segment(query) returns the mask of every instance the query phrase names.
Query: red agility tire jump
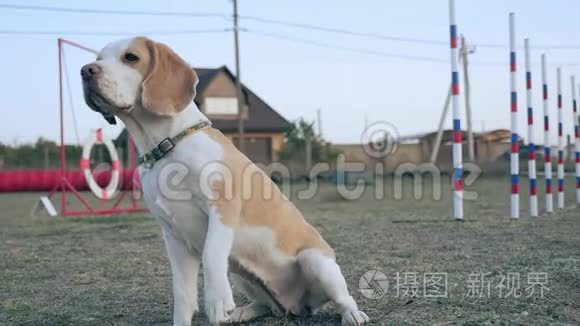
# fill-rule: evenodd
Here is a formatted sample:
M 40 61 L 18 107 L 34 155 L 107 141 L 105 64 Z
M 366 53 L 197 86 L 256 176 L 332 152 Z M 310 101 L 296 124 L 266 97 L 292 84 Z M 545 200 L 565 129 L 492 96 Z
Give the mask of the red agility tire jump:
M 118 189 L 120 177 L 120 163 L 116 149 L 112 141 L 103 137 L 102 129 L 99 129 L 94 132 L 92 132 L 89 140 L 83 148 L 82 157 L 80 163 L 81 170 L 82 170 L 89 188 L 97 197 L 103 200 L 106 200 L 114 197 Z M 111 178 L 109 184 L 104 188 L 100 187 L 94 177 L 90 168 L 90 157 L 91 149 L 96 144 L 104 144 L 108 151 L 111 159 L 112 172 L 111 170 Z

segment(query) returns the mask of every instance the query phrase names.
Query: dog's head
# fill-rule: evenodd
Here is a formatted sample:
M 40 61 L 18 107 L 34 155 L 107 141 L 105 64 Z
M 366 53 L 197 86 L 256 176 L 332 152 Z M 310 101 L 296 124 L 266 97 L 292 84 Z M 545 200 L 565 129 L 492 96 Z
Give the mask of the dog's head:
M 143 37 L 129 39 L 113 42 L 107 45 L 99 54 L 96 61 L 82 67 L 81 72 L 85 101 L 91 109 L 100 113 L 110 124 L 115 124 L 114 115 L 120 113 L 129 113 L 137 107 L 157 116 L 172 116 L 183 110 L 193 99 L 198 78 L 193 69 L 167 46 Z

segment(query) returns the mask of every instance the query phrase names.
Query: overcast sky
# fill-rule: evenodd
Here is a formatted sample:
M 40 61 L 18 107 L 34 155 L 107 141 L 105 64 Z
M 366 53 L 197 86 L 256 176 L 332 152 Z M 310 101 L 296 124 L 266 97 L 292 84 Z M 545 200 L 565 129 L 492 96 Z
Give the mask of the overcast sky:
M 302 117 L 315 121 L 317 108 L 322 108 L 323 135 L 332 142 L 354 143 L 359 140 L 366 121 L 387 121 L 396 125 L 401 136 L 430 131 L 436 128 L 449 82 L 448 15 L 447 0 L 372 1 L 304 0 L 239 0 L 239 15 L 405 38 L 435 41 L 430 43 L 410 43 L 345 35 L 265 23 L 245 18 L 239 24 L 248 31 L 241 33 L 242 81 L 290 121 Z M 0 0 L 0 4 L 136 11 L 158 11 L 216 13 L 221 15 L 202 17 L 175 17 L 89 14 L 0 9 L 0 69 L 2 76 L 0 80 L 0 141 L 11 143 L 31 142 L 40 136 L 56 140 L 58 136 L 57 56 L 56 35 L 17 35 L 6 31 L 104 32 L 145 34 L 169 45 L 194 66 L 217 67 L 225 64 L 234 69 L 233 40 L 232 31 L 167 35 L 151 33 L 160 31 L 223 30 L 231 27 L 232 4 L 230 0 L 97 1 L 8 1 Z M 530 36 L 532 46 L 536 143 L 542 143 L 540 77 L 540 53 L 548 54 L 553 138 L 555 145 L 556 99 L 556 64 L 563 67 L 564 128 L 567 135 L 573 131 L 570 91 L 570 76 L 575 73 L 580 81 L 580 0 L 457 0 L 457 19 L 460 33 L 464 33 L 471 43 L 479 46 L 471 58 L 472 107 L 475 130 L 509 127 L 508 12 L 516 12 L 518 41 Z M 78 70 L 95 56 L 68 46 L 65 51 L 73 104 L 81 142 L 89 135 L 88 130 L 107 126 L 104 121 L 83 104 Z M 101 49 L 107 42 L 124 36 L 62 34 L 66 38 L 95 49 Z M 519 51 L 520 131 L 526 136 L 523 54 Z M 77 142 L 67 90 L 66 89 L 66 142 Z M 121 129 L 107 127 L 106 132 L 113 138 Z M 571 46 L 577 49 L 555 49 L 554 46 Z M 387 57 L 385 53 L 400 55 L 407 58 Z M 311 42 L 307 44 L 287 39 Z M 485 45 L 505 45 L 498 48 Z M 451 126 L 451 116 L 446 125 Z

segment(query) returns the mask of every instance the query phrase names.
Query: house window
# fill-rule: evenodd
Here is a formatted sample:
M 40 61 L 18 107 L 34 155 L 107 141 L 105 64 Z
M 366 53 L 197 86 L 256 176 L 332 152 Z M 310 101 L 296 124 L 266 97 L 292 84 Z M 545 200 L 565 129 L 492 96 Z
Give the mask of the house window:
M 238 115 L 238 102 L 237 98 L 233 97 L 206 97 L 204 105 L 204 110 L 206 114 L 211 115 Z

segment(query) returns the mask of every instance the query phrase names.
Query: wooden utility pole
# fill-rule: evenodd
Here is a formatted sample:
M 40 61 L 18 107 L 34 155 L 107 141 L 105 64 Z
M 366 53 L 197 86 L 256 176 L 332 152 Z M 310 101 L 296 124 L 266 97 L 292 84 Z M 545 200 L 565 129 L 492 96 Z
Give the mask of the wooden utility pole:
M 310 170 L 312 166 L 312 136 L 309 131 L 305 136 L 305 157 L 307 173 L 309 173 Z
M 321 108 L 318 108 L 317 112 L 318 132 L 320 138 L 322 138 L 322 121 L 321 112 Z
M 465 99 L 466 107 L 465 105 L 466 113 L 467 126 L 468 138 L 468 156 L 470 161 L 473 162 L 475 161 L 474 141 L 472 123 L 471 108 L 470 101 L 470 87 L 468 71 L 468 54 L 474 53 L 475 49 L 468 49 L 465 38 L 462 34 L 461 38 L 462 44 L 460 52 L 462 58 L 464 78 Z
M 235 80 L 237 96 L 238 112 L 238 147 L 241 152 L 244 152 L 245 148 L 244 124 L 245 110 L 241 85 L 240 69 L 239 46 L 239 34 L 238 19 L 237 0 L 233 0 L 233 26 L 235 49 L 236 76 Z
M 451 87 L 450 85 L 447 93 L 443 108 L 443 111 L 439 122 L 438 129 L 435 141 L 433 145 L 432 150 L 430 157 L 430 163 L 436 163 L 437 158 L 443 134 L 443 129 L 450 105 L 451 95 Z

